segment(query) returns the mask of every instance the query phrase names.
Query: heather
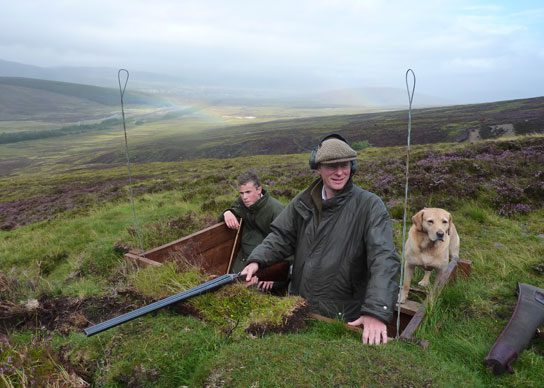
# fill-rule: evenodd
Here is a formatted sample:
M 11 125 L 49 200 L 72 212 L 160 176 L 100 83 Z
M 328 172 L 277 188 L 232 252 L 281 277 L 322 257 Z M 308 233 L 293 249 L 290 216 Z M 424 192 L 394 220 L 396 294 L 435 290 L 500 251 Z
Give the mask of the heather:
M 518 281 L 544 287 L 544 155 L 544 136 L 526 136 L 469 143 L 442 143 L 412 146 L 410 156 L 408 216 L 425 206 L 444 207 L 452 213 L 461 238 L 461 257 L 474 263 L 471 275 L 449 284 L 431 304 L 416 337 L 429 342 L 427 349 L 410 342 L 393 341 L 385 347 L 362 347 L 359 336 L 339 323 L 318 322 L 308 317 L 297 298 L 259 294 L 236 285 L 139 319 L 87 339 L 82 331 L 85 327 L 133 309 L 207 279 L 207 274 L 178 260 L 160 268 L 138 269 L 125 261 L 122 254 L 129 249 L 155 247 L 215 223 L 219 213 L 231 203 L 236 194 L 235 176 L 249 167 L 256 169 L 269 192 L 285 204 L 317 177 L 308 167 L 308 154 L 272 155 L 159 163 L 133 164 L 135 219 L 132 214 L 126 168 L 105 166 L 58 168 L 46 174 L 29 173 L 0 178 L 0 354 L 1 386 L 286 386 L 539 386 L 543 367 L 544 342 L 536 337 L 514 364 L 515 374 L 495 377 L 485 369 L 482 360 L 509 319 L 516 302 L 515 288 Z M 380 148 L 370 146 L 360 150 L 355 182 L 382 197 L 392 215 L 397 248 L 400 253 L 404 194 L 406 148 L 401 146 Z

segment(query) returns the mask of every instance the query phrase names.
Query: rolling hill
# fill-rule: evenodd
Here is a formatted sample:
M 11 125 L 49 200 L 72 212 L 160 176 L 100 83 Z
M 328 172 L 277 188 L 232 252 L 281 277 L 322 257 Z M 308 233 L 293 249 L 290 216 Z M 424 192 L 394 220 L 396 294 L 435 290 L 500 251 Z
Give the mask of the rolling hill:
M 12 77 L 0 77 L 0 117 L 5 121 L 37 120 L 55 122 L 71 122 L 103 118 L 119 111 L 119 91 L 113 88 L 109 88 L 87 85 L 30 78 Z M 165 100 L 155 96 L 132 92 L 127 92 L 125 96 L 125 103 L 131 105 L 155 107 L 167 105 Z
M 313 147 L 318 139 L 329 133 L 340 133 L 352 142 L 365 141 L 377 147 L 406 145 L 407 129 L 407 110 L 374 113 L 305 118 L 292 120 L 278 120 L 247 125 L 223 126 L 192 133 L 176 134 L 162 137 L 156 133 L 153 138 L 135 145 L 134 160 L 139 162 L 160 161 L 173 161 L 198 158 L 229 158 L 238 156 L 284 154 L 307 152 Z M 544 133 L 544 97 L 535 98 L 500 102 L 419 109 L 413 111 L 412 133 L 411 142 L 415 144 L 427 144 L 443 142 L 461 142 L 479 138 L 483 139 L 496 138 L 509 134 Z M 107 152 L 96 156 L 95 163 L 111 163 L 122 162 L 122 155 L 114 152 Z

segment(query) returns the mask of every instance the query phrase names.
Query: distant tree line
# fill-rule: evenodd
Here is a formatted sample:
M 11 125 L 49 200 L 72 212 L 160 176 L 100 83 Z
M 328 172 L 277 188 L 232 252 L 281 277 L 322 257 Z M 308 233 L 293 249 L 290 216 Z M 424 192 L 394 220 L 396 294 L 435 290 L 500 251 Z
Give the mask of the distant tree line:
M 96 124 L 79 124 L 67 126 L 58 129 L 46 130 L 32 130 L 7 133 L 6 132 L 0 133 L 0 144 L 6 144 L 19 142 L 29 140 L 43 139 L 48 138 L 69 135 L 91 131 L 109 129 L 112 127 L 121 123 L 121 119 L 117 118 L 108 118 Z

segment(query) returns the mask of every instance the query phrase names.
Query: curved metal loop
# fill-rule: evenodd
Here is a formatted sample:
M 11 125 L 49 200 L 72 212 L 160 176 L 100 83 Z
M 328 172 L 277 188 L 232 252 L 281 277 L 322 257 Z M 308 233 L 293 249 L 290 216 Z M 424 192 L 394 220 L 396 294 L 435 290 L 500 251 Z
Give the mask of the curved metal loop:
M 407 92 L 408 93 L 409 107 L 411 108 L 413 100 L 415 90 L 416 82 L 416 77 L 414 72 L 411 68 L 406 71 L 405 77 Z M 413 82 L 412 88 L 410 90 L 408 78 L 409 80 L 409 74 L 413 75 L 412 76 Z
M 129 76 L 129 71 L 125 69 L 119 69 L 118 74 L 118 81 L 121 98 L 121 100 L 123 100 L 124 95 L 126 87 L 128 82 Z M 122 85 L 121 87 L 121 73 L 125 72 L 126 76 L 123 87 Z

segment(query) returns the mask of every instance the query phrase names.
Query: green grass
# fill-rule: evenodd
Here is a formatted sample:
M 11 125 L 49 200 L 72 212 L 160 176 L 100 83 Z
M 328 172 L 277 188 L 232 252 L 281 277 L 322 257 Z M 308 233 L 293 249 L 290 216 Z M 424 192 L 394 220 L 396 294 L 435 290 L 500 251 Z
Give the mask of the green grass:
M 457 386 L 464 384 L 477 385 L 479 381 L 458 363 L 445 366 L 436 362 L 431 355 L 416 347 L 403 343 L 392 343 L 385 347 L 361 347 L 360 340 L 345 332 L 328 338 L 323 338 L 323 331 L 314 324 L 303 333 L 267 337 L 258 341 L 245 341 L 221 349 L 216 356 L 199 366 L 194 379 L 194 386 L 218 385 L 223 386 L 239 386 L 245 384 L 262 387 L 275 387 L 352 386 L 442 386 L 446 385 Z
M 544 263 L 544 209 L 534 204 L 530 213 L 500 217 L 491 189 L 452 201 L 449 207 L 461 239 L 461 258 L 472 260 L 472 274 L 447 286 L 428 306 L 427 314 L 416 336 L 429 342 L 428 350 L 409 343 L 394 341 L 383 347 L 363 347 L 357 334 L 336 323 L 310 321 L 296 332 L 250 334 L 246 329 L 254 323 L 279 324 L 283 313 L 299 305 L 296 297 L 279 299 L 246 289 L 241 285 L 229 285 L 218 291 L 191 299 L 187 304 L 197 316 L 180 315 L 169 309 L 146 316 L 87 339 L 78 328 L 65 333 L 35 328 L 31 330 L 3 327 L 9 343 L 0 342 L 0 367 L 8 367 L 7 355 L 12 355 L 10 371 L 0 385 L 27 386 L 32 379 L 41 383 L 75 385 L 70 370 L 96 386 L 262 386 L 427 386 L 528 387 L 541 385 L 544 344 L 536 339 L 514 364 L 515 374 L 495 377 L 483 367 L 483 359 L 513 312 L 517 281 L 544 287 L 544 277 L 535 268 Z M 24 305 L 30 298 L 59 298 L 119 297 L 119 293 L 130 290 L 148 298 L 159 298 L 188 288 L 206 279 L 205 275 L 174 264 L 137 271 L 126 263 L 115 246 L 118 242 L 134 247 L 150 248 L 194 232 L 215 221 L 218 214 L 236 195 L 235 177 L 249 166 L 256 168 L 266 187 L 285 203 L 315 178 L 307 168 L 307 154 L 284 156 L 259 156 L 189 162 L 140 164 L 134 166 L 137 220 L 143 232 L 141 243 L 134 226 L 123 167 L 98 169 L 50 169 L 51 174 L 31 173 L 0 179 L 0 191 L 7 202 L 40 196 L 69 195 L 60 189 L 73 186 L 94 187 L 104 182 L 117 181 L 117 196 L 109 197 L 93 191 L 72 197 L 79 205 L 67 211 L 61 209 L 48 221 L 35 222 L 0 232 L 0 307 Z M 383 174 L 371 175 L 371 171 L 390 165 L 401 166 L 401 149 L 371 147 L 359 153 L 361 171 L 354 177 L 358 184 L 373 186 Z M 427 155 L 478 150 L 477 146 L 441 144 L 414 147 L 413 162 L 424 160 Z M 395 207 L 395 243 L 400 253 L 401 215 L 397 206 L 402 196 L 385 184 L 383 200 Z M 447 193 L 413 190 L 411 200 L 431 204 L 441 201 Z M 495 164 L 481 164 L 491 179 L 521 185 L 526 181 L 503 176 Z M 452 162 L 446 176 L 473 167 L 475 158 Z M 539 166 L 524 158 L 530 176 L 536 174 Z M 56 377 L 47 381 L 45 373 Z

